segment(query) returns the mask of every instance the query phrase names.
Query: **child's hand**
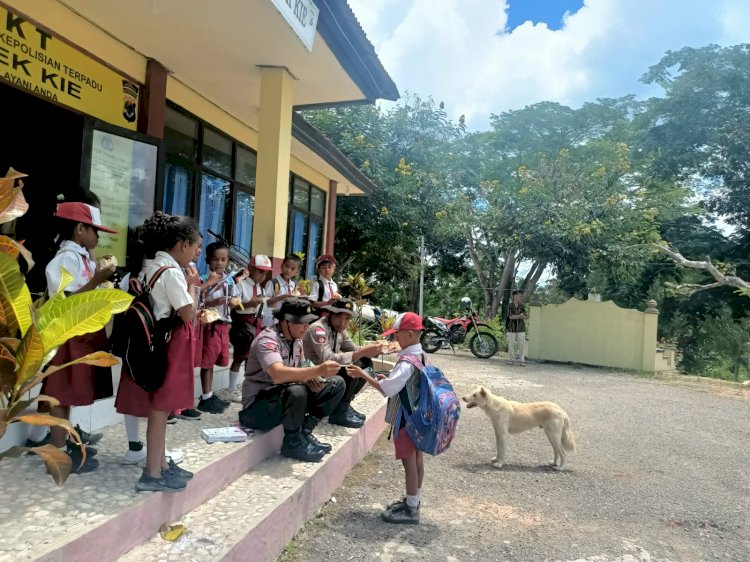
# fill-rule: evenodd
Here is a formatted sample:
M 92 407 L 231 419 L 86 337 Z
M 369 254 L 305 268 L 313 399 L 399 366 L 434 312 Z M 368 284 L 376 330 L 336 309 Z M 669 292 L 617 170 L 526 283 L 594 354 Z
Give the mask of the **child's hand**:
M 103 266 L 98 262 L 94 273 L 94 277 L 99 284 L 109 279 L 109 278 L 115 271 L 116 267 L 114 264 L 110 264 Z
M 195 268 L 191 266 L 187 266 L 184 270 L 184 274 L 188 285 L 194 285 L 198 284 L 200 280 L 200 276 Z
M 249 302 L 250 307 L 256 307 L 263 303 L 266 299 L 263 297 L 260 296 L 252 298 Z
M 356 365 L 351 364 L 346 366 L 347 375 L 353 378 L 364 378 L 365 374 L 366 374 L 362 368 Z
M 324 362 L 317 366 L 317 368 L 319 375 L 327 378 L 335 376 L 339 372 L 341 365 L 335 361 L 329 360 Z
M 204 286 L 209 286 L 217 284 L 219 282 L 221 278 L 220 276 L 217 272 L 211 271 L 207 277 Z

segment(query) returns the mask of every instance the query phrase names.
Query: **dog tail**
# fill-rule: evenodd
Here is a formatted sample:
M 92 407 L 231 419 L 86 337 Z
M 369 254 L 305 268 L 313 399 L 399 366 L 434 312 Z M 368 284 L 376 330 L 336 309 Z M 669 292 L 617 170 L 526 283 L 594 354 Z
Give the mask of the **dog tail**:
M 574 435 L 570 427 L 569 417 L 565 416 L 562 437 L 561 442 L 564 449 L 571 452 L 575 451 L 576 446 L 575 442 Z

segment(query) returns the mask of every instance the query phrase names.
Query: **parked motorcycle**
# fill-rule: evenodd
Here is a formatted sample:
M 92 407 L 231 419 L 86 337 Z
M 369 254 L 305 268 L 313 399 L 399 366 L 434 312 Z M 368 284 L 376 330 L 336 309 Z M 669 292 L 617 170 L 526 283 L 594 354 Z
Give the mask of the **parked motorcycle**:
M 426 317 L 424 329 L 421 339 L 421 344 L 424 352 L 433 353 L 447 346 L 453 349 L 453 345 L 463 343 L 469 337 L 468 344 L 470 350 L 476 357 L 485 359 L 493 356 L 497 353 L 499 346 L 496 338 L 492 333 L 489 325 L 477 321 L 477 313 L 473 310 L 471 300 L 465 296 L 461 301 L 461 306 L 464 310 L 463 316 L 451 319 L 447 319 L 436 317 Z

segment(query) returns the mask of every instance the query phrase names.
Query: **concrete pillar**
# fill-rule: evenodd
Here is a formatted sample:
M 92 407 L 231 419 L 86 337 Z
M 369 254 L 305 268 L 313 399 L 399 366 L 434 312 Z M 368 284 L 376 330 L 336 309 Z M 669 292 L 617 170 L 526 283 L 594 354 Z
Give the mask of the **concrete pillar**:
M 529 319 L 527 323 L 527 340 L 528 340 L 526 356 L 530 359 L 540 360 L 545 358 L 541 356 L 542 315 L 543 308 L 538 296 L 534 295 L 530 301 L 529 310 Z
M 653 300 L 646 302 L 647 306 L 643 316 L 642 366 L 641 370 L 645 372 L 656 372 L 656 356 L 657 338 L 658 316 L 657 302 Z
M 334 180 L 329 180 L 328 203 L 327 207 L 326 228 L 326 234 L 325 253 L 332 255 L 334 255 L 335 228 L 336 222 L 337 190 L 337 182 Z
M 147 62 L 146 79 L 139 96 L 138 121 L 138 131 L 147 135 L 161 139 L 164 135 L 166 104 L 166 93 L 168 70 L 156 60 L 150 59 Z
M 292 133 L 293 77 L 284 67 L 260 67 L 261 79 L 260 112 L 255 198 L 252 245 L 252 254 L 265 254 L 272 258 L 275 265 L 282 259 L 285 253 L 288 213 L 290 159 Z

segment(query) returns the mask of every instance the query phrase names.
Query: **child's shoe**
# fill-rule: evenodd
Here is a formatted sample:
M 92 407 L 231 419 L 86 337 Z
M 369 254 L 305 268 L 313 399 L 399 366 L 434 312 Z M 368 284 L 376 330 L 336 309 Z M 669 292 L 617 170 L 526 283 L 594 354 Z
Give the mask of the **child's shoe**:
M 420 519 L 419 506 L 415 507 L 410 507 L 404 499 L 403 503 L 397 502 L 382 512 L 381 516 L 384 521 L 395 524 L 418 524 Z

